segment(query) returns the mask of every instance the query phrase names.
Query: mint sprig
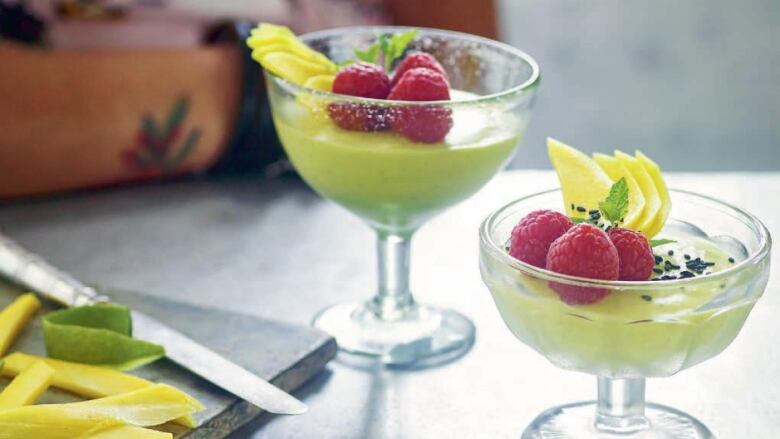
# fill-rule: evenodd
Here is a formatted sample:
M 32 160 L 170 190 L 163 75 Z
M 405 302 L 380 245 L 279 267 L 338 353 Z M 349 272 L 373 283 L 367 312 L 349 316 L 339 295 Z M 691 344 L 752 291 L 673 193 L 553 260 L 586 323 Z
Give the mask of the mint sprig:
M 385 72 L 390 72 L 396 60 L 402 56 L 411 42 L 416 38 L 418 32 L 415 28 L 405 32 L 391 35 L 385 34 L 381 35 L 376 41 L 365 50 L 357 49 L 353 51 L 357 60 L 380 65 L 379 60 L 381 54 L 382 60 L 382 64 Z M 351 62 L 346 63 L 351 65 Z
M 608 196 L 604 201 L 600 202 L 598 206 L 604 218 L 614 224 L 621 222 L 627 213 L 629 205 L 629 190 L 625 178 L 621 178 L 611 186 Z

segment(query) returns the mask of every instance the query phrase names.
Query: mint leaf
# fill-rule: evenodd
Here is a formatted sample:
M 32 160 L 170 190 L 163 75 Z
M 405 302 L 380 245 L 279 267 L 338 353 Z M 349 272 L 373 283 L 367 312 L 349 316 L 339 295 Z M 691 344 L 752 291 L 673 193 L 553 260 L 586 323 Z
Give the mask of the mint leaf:
M 408 46 L 415 38 L 418 32 L 415 28 L 400 34 L 396 34 L 392 36 L 383 51 L 384 56 L 385 70 L 387 73 L 391 70 L 395 60 L 402 56 Z
M 653 239 L 649 240 L 650 247 L 655 247 L 670 243 L 674 243 L 678 241 L 667 239 Z
M 375 64 L 377 63 L 380 51 L 380 46 L 378 42 L 374 42 L 367 50 L 354 49 L 354 53 L 358 60 Z M 347 62 L 350 64 L 355 61 L 351 62 Z
M 599 203 L 599 208 L 605 218 L 614 224 L 619 223 L 624 217 L 628 211 L 628 199 L 629 193 L 627 184 L 624 177 L 613 184 L 605 201 Z
M 338 65 L 344 67 L 358 60 L 375 64 L 379 64 L 379 56 L 381 53 L 383 60 L 383 67 L 386 72 L 390 72 L 396 60 L 402 56 L 411 42 L 416 38 L 418 32 L 415 28 L 402 33 L 392 35 L 386 34 L 380 35 L 376 42 L 375 42 L 365 50 L 355 49 L 353 50 L 356 60 L 349 60 Z

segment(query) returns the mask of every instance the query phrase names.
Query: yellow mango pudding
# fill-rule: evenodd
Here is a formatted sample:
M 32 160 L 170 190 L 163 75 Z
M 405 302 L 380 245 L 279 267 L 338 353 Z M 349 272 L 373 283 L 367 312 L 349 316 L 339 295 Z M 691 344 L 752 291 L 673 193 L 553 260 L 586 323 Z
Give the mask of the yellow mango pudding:
M 377 232 L 378 280 L 374 297 L 367 301 L 339 304 L 320 312 L 313 325 L 335 336 L 343 352 L 375 357 L 388 364 L 421 366 L 452 358 L 467 352 L 473 343 L 475 330 L 469 319 L 454 311 L 416 304 L 409 289 L 410 248 L 412 235 L 430 218 L 477 192 L 511 159 L 525 131 L 539 81 L 539 67 L 528 55 L 510 46 L 479 37 L 448 31 L 394 27 L 365 27 L 328 30 L 298 37 L 284 27 L 261 23 L 247 40 L 253 56 L 264 68 L 273 121 L 280 140 L 295 170 L 315 191 L 361 218 Z
M 769 277 L 771 237 L 765 226 L 751 214 L 713 198 L 684 191 L 668 190 L 658 165 L 642 153 L 597 154 L 592 157 L 553 139 L 548 140 L 548 151 L 562 188 L 520 198 L 491 214 L 480 227 L 480 270 L 502 318 L 515 337 L 559 367 L 598 376 L 599 401 L 563 405 L 544 412 L 524 431 L 523 438 L 604 438 L 618 436 L 635 438 L 711 438 L 713 434 L 698 420 L 672 408 L 644 402 L 645 378 L 669 376 L 717 355 L 735 339 L 757 300 L 762 296 Z

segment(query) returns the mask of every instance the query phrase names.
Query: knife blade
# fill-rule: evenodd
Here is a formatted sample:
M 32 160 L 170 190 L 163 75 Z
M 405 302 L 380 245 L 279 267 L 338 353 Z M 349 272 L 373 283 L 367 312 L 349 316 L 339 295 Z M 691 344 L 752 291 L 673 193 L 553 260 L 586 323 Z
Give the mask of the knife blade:
M 307 405 L 242 367 L 234 363 L 161 322 L 141 312 L 132 310 L 134 337 L 164 345 L 167 358 L 227 391 L 269 412 L 279 414 L 301 414 L 307 412 Z M 109 300 L 107 296 L 99 294 L 95 289 L 82 283 L 70 275 L 46 262 L 43 258 L 25 249 L 5 236 L 0 235 L 0 273 L 9 280 L 66 306 L 77 306 Z

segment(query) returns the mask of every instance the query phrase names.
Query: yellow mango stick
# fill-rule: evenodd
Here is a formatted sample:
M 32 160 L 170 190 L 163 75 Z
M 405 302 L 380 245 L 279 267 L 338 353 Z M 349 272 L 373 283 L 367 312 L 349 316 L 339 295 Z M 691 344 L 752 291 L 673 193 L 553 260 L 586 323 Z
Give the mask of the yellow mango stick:
M 52 368 L 43 362 L 36 361 L 29 367 L 23 370 L 0 394 L 0 410 L 14 408 L 32 404 L 46 391 L 50 384 L 55 372 Z
M 100 398 L 129 392 L 152 386 L 153 383 L 144 379 L 112 369 L 35 356 L 17 352 L 6 357 L 4 367 L 0 370 L 0 374 L 7 377 L 15 376 L 37 361 L 42 361 L 55 370 L 51 383 L 52 386 L 65 390 L 86 398 Z M 197 424 L 190 414 L 174 422 L 189 428 L 194 428 Z
M 172 439 L 173 435 L 170 433 L 162 432 L 145 428 L 129 425 L 123 425 L 115 427 L 111 427 L 83 437 L 82 439 Z
M 16 339 L 19 334 L 33 316 L 40 308 L 40 303 L 34 294 L 28 293 L 19 297 L 15 301 L 0 312 L 0 356 L 4 355 Z
M 138 390 L 118 395 L 87 401 L 63 404 L 34 405 L 0 411 L 0 439 L 67 439 L 80 438 L 94 434 L 112 426 L 128 424 L 144 427 L 159 425 L 203 408 L 198 401 L 181 391 L 165 384 L 157 384 Z

